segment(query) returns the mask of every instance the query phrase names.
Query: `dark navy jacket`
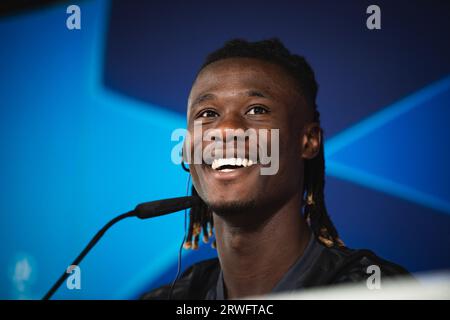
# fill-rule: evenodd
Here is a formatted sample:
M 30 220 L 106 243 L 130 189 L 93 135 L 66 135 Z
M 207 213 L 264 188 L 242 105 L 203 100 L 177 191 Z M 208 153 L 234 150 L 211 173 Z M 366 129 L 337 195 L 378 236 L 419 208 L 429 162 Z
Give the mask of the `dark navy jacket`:
M 329 248 L 324 246 L 312 237 L 302 256 L 298 260 L 288 271 L 271 292 L 292 292 L 307 288 L 343 283 L 366 281 L 371 274 L 367 269 L 371 264 L 379 267 L 381 272 L 381 281 L 388 277 L 409 274 L 406 270 L 398 265 L 382 259 L 369 250 L 354 250 L 346 248 L 333 247 Z M 202 261 L 191 266 L 183 273 L 176 283 L 170 299 L 221 300 L 225 298 L 224 286 L 222 272 L 218 258 Z M 170 291 L 170 285 L 165 285 L 143 295 L 141 299 L 167 299 Z

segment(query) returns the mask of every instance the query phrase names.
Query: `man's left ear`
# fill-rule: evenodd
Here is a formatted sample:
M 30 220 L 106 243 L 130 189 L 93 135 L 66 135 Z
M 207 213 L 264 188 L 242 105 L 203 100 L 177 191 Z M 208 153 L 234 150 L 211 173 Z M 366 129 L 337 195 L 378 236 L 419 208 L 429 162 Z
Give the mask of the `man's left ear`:
M 312 159 L 317 156 L 320 150 L 322 139 L 322 130 L 319 124 L 315 122 L 304 125 L 302 139 L 302 157 L 305 159 Z

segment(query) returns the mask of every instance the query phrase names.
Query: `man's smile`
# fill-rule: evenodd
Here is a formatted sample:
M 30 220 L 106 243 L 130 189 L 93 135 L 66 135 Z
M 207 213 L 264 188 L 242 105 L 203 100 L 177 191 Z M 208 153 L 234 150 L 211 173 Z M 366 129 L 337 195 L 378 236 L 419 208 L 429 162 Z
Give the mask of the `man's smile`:
M 213 170 L 217 170 L 225 172 L 228 172 L 234 169 L 245 167 L 251 167 L 254 163 L 251 159 L 233 158 L 221 158 L 217 159 L 214 159 L 214 160 L 211 166 Z
M 214 179 L 219 180 L 231 180 L 243 178 L 247 175 L 254 171 L 260 166 L 255 162 L 250 159 L 242 158 L 236 158 L 222 158 L 214 159 L 211 165 L 203 164 L 202 167 L 206 170 L 205 173 Z M 257 169 L 256 172 L 260 172 Z

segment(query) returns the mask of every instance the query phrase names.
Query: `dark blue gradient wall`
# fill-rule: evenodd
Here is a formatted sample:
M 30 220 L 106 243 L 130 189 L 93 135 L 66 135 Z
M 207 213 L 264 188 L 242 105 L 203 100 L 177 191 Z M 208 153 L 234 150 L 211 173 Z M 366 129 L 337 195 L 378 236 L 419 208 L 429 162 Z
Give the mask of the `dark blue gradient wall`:
M 1 134 L 0 183 L 0 237 L 1 241 L 0 298 L 39 298 L 103 223 L 139 202 L 186 194 L 187 175 L 170 161 L 172 130 L 185 126 L 186 99 L 195 74 L 206 54 L 234 36 L 254 40 L 277 36 L 294 52 L 305 56 L 314 68 L 320 86 L 318 103 L 326 138 L 327 183 L 326 196 L 329 211 L 346 244 L 355 248 L 367 248 L 416 272 L 450 268 L 450 153 L 448 149 L 450 106 L 450 5 L 440 1 L 378 1 L 382 14 L 382 30 L 371 31 L 366 28 L 366 1 L 307 1 L 233 1 L 225 3 L 209 1 L 184 2 L 170 1 L 87 1 L 78 3 L 82 12 L 82 30 L 71 31 L 66 28 L 66 5 L 59 4 L 0 18 L 0 130 Z M 177 214 L 148 221 L 127 220 L 113 228 L 82 264 L 82 290 L 71 291 L 64 287 L 57 292 L 56 298 L 134 298 L 147 289 L 172 280 L 175 275 L 178 249 L 183 236 L 183 214 Z M 182 268 L 217 253 L 203 244 L 198 252 L 184 252 Z

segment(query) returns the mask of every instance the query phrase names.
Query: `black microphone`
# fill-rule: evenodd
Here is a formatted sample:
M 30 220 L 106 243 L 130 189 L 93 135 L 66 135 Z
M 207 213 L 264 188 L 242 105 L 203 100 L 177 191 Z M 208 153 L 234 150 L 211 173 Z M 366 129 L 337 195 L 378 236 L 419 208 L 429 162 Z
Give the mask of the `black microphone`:
M 71 265 L 79 265 L 82 260 L 86 255 L 99 240 L 109 228 L 117 222 L 125 218 L 135 216 L 141 219 L 145 219 L 159 216 L 187 209 L 199 204 L 201 199 L 196 196 L 186 196 L 184 197 L 180 197 L 148 202 L 137 205 L 134 210 L 128 212 L 118 216 L 106 224 L 92 239 Z M 55 292 L 68 277 L 70 273 L 64 272 L 46 294 L 43 298 L 44 301 L 50 299 Z
M 161 200 L 148 202 L 140 204 L 135 207 L 134 212 L 137 217 L 141 219 L 145 219 L 159 216 L 174 212 L 180 211 L 194 206 L 200 204 L 200 198 L 193 196 L 187 196 L 185 197 L 181 197 Z

